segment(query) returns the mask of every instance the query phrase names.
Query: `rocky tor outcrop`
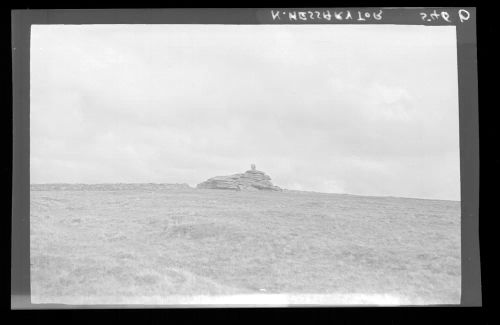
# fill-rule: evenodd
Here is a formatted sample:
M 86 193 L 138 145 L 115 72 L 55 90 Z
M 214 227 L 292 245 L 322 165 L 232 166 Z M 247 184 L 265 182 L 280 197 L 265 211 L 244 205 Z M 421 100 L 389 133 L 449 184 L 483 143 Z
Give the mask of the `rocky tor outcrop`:
M 218 176 L 208 179 L 208 180 L 197 185 L 197 188 L 204 189 L 219 189 L 241 191 L 239 190 L 256 191 L 262 190 L 275 191 L 281 191 L 281 188 L 272 184 L 270 177 L 263 172 L 255 169 L 255 165 L 252 165 L 252 169 L 243 173 L 226 176 Z

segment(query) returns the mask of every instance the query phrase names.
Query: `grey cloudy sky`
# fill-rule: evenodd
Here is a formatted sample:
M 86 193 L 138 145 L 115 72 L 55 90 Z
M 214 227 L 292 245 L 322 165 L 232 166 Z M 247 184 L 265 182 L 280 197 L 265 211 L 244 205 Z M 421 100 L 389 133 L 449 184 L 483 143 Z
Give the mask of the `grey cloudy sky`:
M 194 186 L 210 177 L 243 172 L 253 163 L 272 177 L 274 184 L 284 188 L 325 192 L 460 200 L 460 194 L 456 39 L 455 26 L 333 25 L 36 25 L 31 28 L 31 183 L 67 182 L 96 183 L 119 182 L 146 182 L 187 183 Z

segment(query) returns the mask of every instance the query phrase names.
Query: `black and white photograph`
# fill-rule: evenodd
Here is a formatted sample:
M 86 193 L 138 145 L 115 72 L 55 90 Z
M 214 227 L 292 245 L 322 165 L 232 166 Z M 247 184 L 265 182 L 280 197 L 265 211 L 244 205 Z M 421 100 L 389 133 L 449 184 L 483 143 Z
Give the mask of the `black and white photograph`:
M 461 299 L 461 205 L 459 111 L 456 26 L 323 24 L 73 24 L 32 24 L 30 40 L 30 270 L 31 302 L 75 305 L 250 306 L 382 306 L 459 304 Z

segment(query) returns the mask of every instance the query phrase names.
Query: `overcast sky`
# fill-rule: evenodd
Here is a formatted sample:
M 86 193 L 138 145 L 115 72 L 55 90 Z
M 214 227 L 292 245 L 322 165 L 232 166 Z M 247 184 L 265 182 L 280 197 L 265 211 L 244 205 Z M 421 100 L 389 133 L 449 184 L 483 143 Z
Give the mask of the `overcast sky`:
M 460 200 L 457 58 L 455 26 L 335 25 L 36 25 L 32 28 L 31 49 L 31 183 L 69 182 L 92 183 L 123 182 L 187 183 L 193 186 L 213 176 L 244 172 L 254 163 L 271 177 L 274 184 L 283 188 L 324 192 Z

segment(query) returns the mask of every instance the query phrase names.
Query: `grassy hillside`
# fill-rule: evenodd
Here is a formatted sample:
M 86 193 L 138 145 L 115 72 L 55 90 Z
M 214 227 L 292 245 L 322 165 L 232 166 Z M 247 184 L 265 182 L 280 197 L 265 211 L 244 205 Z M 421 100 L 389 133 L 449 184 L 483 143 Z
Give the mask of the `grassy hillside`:
M 414 304 L 431 303 L 460 303 L 460 202 L 293 192 L 240 192 L 179 188 L 98 191 L 44 190 L 31 191 L 31 277 L 33 302 L 100 303 L 160 303 L 182 301 L 193 295 L 225 297 L 229 295 L 264 295 L 257 301 L 265 302 L 267 295 L 290 294 L 297 301 L 306 297 L 316 297 L 316 302 L 337 304 L 375 302 Z

